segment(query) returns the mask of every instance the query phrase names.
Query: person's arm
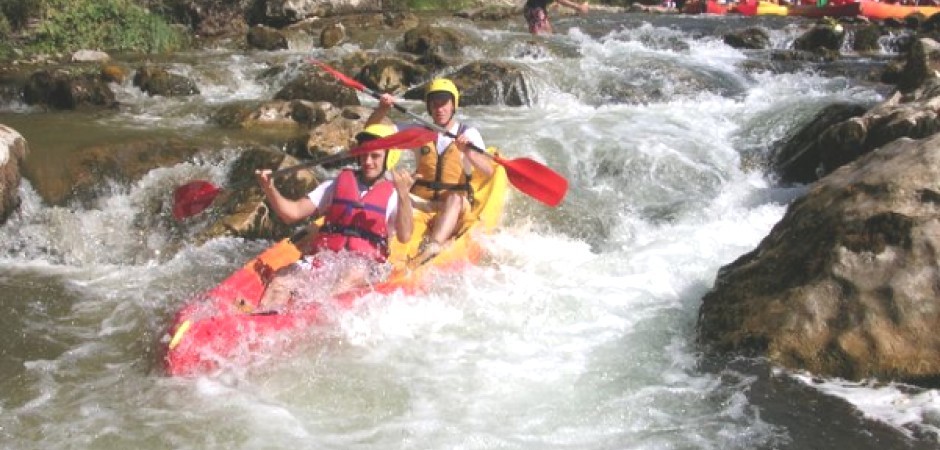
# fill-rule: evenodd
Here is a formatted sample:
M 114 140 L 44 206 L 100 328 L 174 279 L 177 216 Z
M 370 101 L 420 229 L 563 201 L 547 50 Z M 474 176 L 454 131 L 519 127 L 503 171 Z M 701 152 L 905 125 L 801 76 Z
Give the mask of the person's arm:
M 481 149 L 486 149 L 485 145 L 479 131 L 474 128 L 470 128 L 455 139 L 458 149 L 462 151 L 464 156 L 470 163 L 474 167 L 487 178 L 491 177 L 494 171 L 493 160 L 489 157 L 471 149 L 471 143 Z
M 316 205 L 311 201 L 309 197 L 304 197 L 297 200 L 290 200 L 283 196 L 274 185 L 271 175 L 272 170 L 260 170 L 256 172 L 256 177 L 260 186 L 266 197 L 271 208 L 280 219 L 287 224 L 291 224 L 315 214 L 317 211 Z
M 374 109 L 372 113 L 366 121 L 365 126 L 381 123 L 387 115 L 390 110 L 394 105 L 396 101 L 395 96 L 384 92 L 379 99 L 379 105 Z
M 587 1 L 583 2 L 584 3 L 579 4 L 574 1 L 570 0 L 557 0 L 558 3 L 565 6 L 575 10 L 582 14 L 586 14 L 589 8 Z
M 398 209 L 396 213 L 395 226 L 396 236 L 400 243 L 407 243 L 411 239 L 413 232 L 413 206 L 409 192 L 415 181 L 406 169 L 392 169 L 392 175 L 398 197 Z

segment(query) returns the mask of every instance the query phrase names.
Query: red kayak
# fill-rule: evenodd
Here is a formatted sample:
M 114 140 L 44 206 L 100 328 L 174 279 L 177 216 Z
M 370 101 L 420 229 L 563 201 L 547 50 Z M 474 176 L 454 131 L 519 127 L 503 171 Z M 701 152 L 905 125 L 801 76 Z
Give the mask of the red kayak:
M 696 0 L 687 3 L 682 9 L 682 13 L 687 14 L 701 14 L 724 15 L 728 12 L 729 8 L 726 4 L 720 4 L 715 0 Z
M 257 352 L 268 352 L 291 340 L 300 333 L 324 322 L 324 303 L 299 302 L 282 311 L 261 311 L 257 309 L 267 281 L 274 271 L 298 261 L 301 255 L 298 245 L 290 239 L 284 239 L 257 256 L 215 287 L 191 300 L 174 317 L 164 340 L 162 351 L 165 372 L 172 376 L 189 376 L 209 373 L 238 356 L 250 356 Z M 434 272 L 459 270 L 480 261 L 483 251 L 477 239 L 481 233 L 491 233 L 496 227 L 501 217 L 508 184 L 505 170 L 498 166 L 493 176 L 484 183 L 474 183 L 475 204 L 473 211 L 477 220 L 460 233 L 432 260 L 418 267 L 409 267 L 410 258 L 416 254 L 420 240 L 427 228 L 428 216 L 416 211 L 414 239 L 404 244 L 394 241 L 391 246 L 392 272 L 385 281 L 370 288 L 363 288 L 332 297 L 325 306 L 332 308 L 348 308 L 364 297 L 374 293 L 385 294 L 398 291 L 411 294 L 426 290 Z

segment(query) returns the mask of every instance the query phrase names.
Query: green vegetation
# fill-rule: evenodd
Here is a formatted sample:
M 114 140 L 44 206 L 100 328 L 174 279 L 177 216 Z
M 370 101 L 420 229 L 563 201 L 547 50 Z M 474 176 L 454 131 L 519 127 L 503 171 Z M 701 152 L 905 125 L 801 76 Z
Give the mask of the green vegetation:
M 0 0 L 0 58 L 8 57 L 14 46 L 27 53 L 43 53 L 66 52 L 84 48 L 114 51 L 164 52 L 180 48 L 185 42 L 185 35 L 170 25 L 161 17 L 136 4 L 133 0 Z

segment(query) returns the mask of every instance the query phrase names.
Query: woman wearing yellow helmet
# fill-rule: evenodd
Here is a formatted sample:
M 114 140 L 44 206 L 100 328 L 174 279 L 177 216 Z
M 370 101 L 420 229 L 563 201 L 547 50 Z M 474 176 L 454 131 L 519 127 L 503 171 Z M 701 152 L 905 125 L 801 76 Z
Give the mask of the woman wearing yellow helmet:
M 431 225 L 429 234 L 424 239 L 420 254 L 415 258 L 422 263 L 440 252 L 441 246 L 464 226 L 464 215 L 471 210 L 472 192 L 469 178 L 480 176 L 487 180 L 494 172 L 492 159 L 471 150 L 471 146 L 486 148 L 478 129 L 456 122 L 455 116 L 460 100 L 460 94 L 454 82 L 445 78 L 438 78 L 429 83 L 425 94 L 426 108 L 435 125 L 447 130 L 457 138 L 453 138 L 439 132 L 436 139 L 417 151 L 415 155 L 416 167 L 414 186 L 411 191 L 416 207 L 430 214 Z M 379 105 L 367 121 L 369 125 L 381 123 L 398 99 L 390 94 L 383 94 L 379 100 Z M 399 124 L 399 130 L 417 124 Z
M 335 179 L 323 182 L 305 196 L 295 200 L 286 198 L 274 185 L 270 170 L 256 171 L 256 176 L 272 210 L 283 222 L 290 224 L 312 216 L 324 216 L 324 221 L 308 250 L 309 256 L 302 261 L 280 272 L 271 280 L 260 303 L 261 307 L 270 308 L 288 302 L 293 294 L 292 286 L 304 285 L 303 281 L 312 275 L 306 270 L 320 268 L 326 260 L 345 262 L 343 269 L 329 271 L 344 274 L 338 279 L 332 280 L 332 287 L 326 290 L 333 294 L 376 281 L 389 254 L 388 240 L 394 235 L 402 243 L 408 242 L 413 232 L 413 211 L 409 191 L 413 183 L 412 176 L 405 171 L 393 169 L 400 153 L 395 150 L 377 150 L 358 156 L 359 167 L 355 170 L 343 169 Z M 395 126 L 372 123 L 355 137 L 360 144 L 369 140 L 388 136 L 396 132 Z M 333 255 L 346 252 L 349 257 L 336 259 Z M 385 177 L 387 169 L 392 169 L 392 182 Z

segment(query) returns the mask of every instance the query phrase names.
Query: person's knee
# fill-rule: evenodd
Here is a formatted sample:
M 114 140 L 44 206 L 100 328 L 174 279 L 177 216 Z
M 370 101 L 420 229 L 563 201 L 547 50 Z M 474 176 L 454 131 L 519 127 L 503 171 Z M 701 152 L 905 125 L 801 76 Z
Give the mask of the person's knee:
M 464 200 L 463 196 L 455 193 L 447 193 L 444 199 L 444 206 L 445 210 L 454 211 L 458 212 L 463 209 Z

